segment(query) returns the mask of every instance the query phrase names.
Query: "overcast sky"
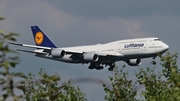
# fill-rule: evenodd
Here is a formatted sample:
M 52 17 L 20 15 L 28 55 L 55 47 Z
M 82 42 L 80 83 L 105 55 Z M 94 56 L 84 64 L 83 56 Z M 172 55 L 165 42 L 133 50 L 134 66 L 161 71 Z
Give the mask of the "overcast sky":
M 147 0 L 115 0 L 113 1 L 107 0 L 63 0 L 7 0 L 0 0 L 0 14 L 7 19 L 1 22 L 0 29 L 5 29 L 5 33 L 11 32 L 15 32 L 20 34 L 17 41 L 23 43 L 30 44 L 34 44 L 34 42 L 30 28 L 30 26 L 34 25 L 38 25 L 57 46 L 62 47 L 73 46 L 102 43 L 123 39 L 147 37 L 156 37 L 160 38 L 163 42 L 167 43 L 170 47 L 169 52 L 174 53 L 179 52 L 180 48 L 179 40 L 180 34 L 180 1 L 178 0 Z M 112 74 L 106 68 L 100 71 L 92 70 L 88 70 L 88 65 L 84 65 L 78 64 L 79 65 L 70 64 L 49 60 L 38 58 L 33 56 L 32 54 L 20 53 L 21 63 L 14 71 L 18 71 L 27 73 L 31 72 L 35 74 L 39 71 L 41 67 L 45 68 L 48 73 L 51 74 L 58 72 L 64 81 L 81 77 L 86 77 L 97 78 L 108 82 L 108 76 Z M 84 83 L 82 84 L 76 84 L 76 86 L 80 86 L 83 92 L 87 94 L 87 98 L 91 101 L 93 100 L 98 101 L 103 101 L 104 93 L 102 85 Z M 152 59 L 143 60 L 141 68 L 148 66 Z M 133 72 L 139 68 L 136 67 L 127 67 L 128 72 Z M 124 63 L 119 61 L 117 64 L 120 68 Z M 18 47 L 11 47 L 14 48 L 20 48 Z M 178 62 L 179 65 L 179 59 Z

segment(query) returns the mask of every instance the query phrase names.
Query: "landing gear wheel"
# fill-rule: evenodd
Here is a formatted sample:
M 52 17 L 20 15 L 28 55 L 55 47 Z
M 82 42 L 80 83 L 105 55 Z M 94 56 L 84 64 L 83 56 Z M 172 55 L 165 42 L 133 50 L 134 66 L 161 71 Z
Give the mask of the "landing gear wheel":
M 88 68 L 90 69 L 94 69 L 93 66 L 89 66 Z
M 99 64 L 101 63 L 90 63 L 90 66 L 87 68 L 92 69 L 100 70 L 104 68 L 104 67 Z
M 113 71 L 113 68 L 108 68 L 109 71 Z
M 151 63 L 152 65 L 156 65 L 156 61 L 152 61 Z
M 115 67 L 115 63 L 112 63 L 108 69 L 109 71 L 113 71 Z
M 97 69 L 95 70 L 100 70 L 104 68 L 103 66 L 94 67 Z
M 100 69 L 103 69 L 105 67 L 101 66 L 100 65 Z

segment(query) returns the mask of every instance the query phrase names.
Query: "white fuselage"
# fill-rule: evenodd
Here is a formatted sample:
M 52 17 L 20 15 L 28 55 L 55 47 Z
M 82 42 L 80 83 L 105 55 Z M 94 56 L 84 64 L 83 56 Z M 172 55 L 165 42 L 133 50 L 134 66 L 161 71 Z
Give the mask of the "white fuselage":
M 161 54 L 168 50 L 169 47 L 165 43 L 161 41 L 157 38 L 155 37 L 151 37 L 153 38 L 145 38 L 133 39 L 121 40 L 108 43 L 104 44 L 90 45 L 83 46 L 69 47 L 62 48 L 60 49 L 68 50 L 79 51 L 91 53 L 108 54 L 115 55 L 116 57 L 109 58 L 109 57 L 98 61 L 114 61 L 114 62 L 118 61 L 131 59 L 144 58 L 153 57 L 157 56 L 157 53 L 159 53 Z M 64 57 L 60 58 L 53 58 L 52 56 L 48 55 L 43 55 L 35 54 L 36 56 L 51 59 L 65 62 L 72 63 L 78 63 L 71 58 L 71 54 L 65 55 Z M 122 56 L 119 56 L 120 55 Z

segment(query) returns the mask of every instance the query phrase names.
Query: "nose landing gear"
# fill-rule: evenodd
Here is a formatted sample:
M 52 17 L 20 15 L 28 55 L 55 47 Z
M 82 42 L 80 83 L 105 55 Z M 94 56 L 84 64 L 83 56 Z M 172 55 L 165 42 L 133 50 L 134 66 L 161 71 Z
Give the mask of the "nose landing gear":
M 154 55 L 153 60 L 151 63 L 152 65 L 156 65 L 156 60 L 155 62 L 156 55 L 155 57 Z
M 152 65 L 156 65 L 156 61 L 152 61 L 151 63 Z
M 110 71 L 114 71 L 113 70 L 115 67 L 115 63 L 112 63 L 108 66 L 111 66 L 107 69 Z
M 104 68 L 103 66 L 99 66 L 101 65 L 96 63 L 91 63 L 89 67 L 87 68 L 92 69 L 100 70 Z
M 102 67 L 100 63 L 90 63 L 90 66 L 87 68 L 92 69 L 100 70 L 104 68 L 103 65 Z M 115 67 L 115 63 L 114 62 L 110 62 L 105 65 L 107 66 L 108 65 L 109 66 L 108 70 L 110 71 L 114 71 L 113 70 Z

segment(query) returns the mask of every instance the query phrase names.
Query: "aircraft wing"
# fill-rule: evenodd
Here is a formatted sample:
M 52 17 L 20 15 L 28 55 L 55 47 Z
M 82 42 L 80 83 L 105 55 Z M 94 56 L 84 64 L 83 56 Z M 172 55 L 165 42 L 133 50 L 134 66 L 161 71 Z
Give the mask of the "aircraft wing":
M 43 49 L 47 50 L 51 50 L 54 48 L 48 47 L 38 46 L 26 44 L 19 43 L 11 42 L 6 42 L 9 44 L 20 46 L 32 48 Z M 67 54 L 82 54 L 85 53 L 81 51 L 69 50 L 65 50 Z M 27 52 L 25 50 L 22 51 Z M 30 52 L 28 53 L 32 53 L 34 52 Z M 20 51 L 22 50 L 17 50 Z
M 41 52 L 35 51 L 21 50 L 17 50 L 20 51 L 31 53 L 44 54 L 44 55 L 46 54 L 50 54 L 51 50 L 56 48 L 47 47 L 39 46 L 24 44 L 20 43 L 8 42 L 7 43 L 14 45 L 26 47 L 39 49 L 43 49 L 45 50 Z M 100 57 L 104 58 L 113 57 L 123 57 L 124 55 L 114 51 L 109 51 L 105 52 L 94 52 L 92 53 L 96 54 Z M 57 49 L 61 49 L 65 51 L 67 55 L 68 54 L 72 54 L 71 58 L 72 57 L 76 56 L 74 57 L 78 58 L 82 58 L 84 53 L 91 53 L 93 52 L 86 52 L 74 50 L 70 50 L 61 48 L 57 48 Z

